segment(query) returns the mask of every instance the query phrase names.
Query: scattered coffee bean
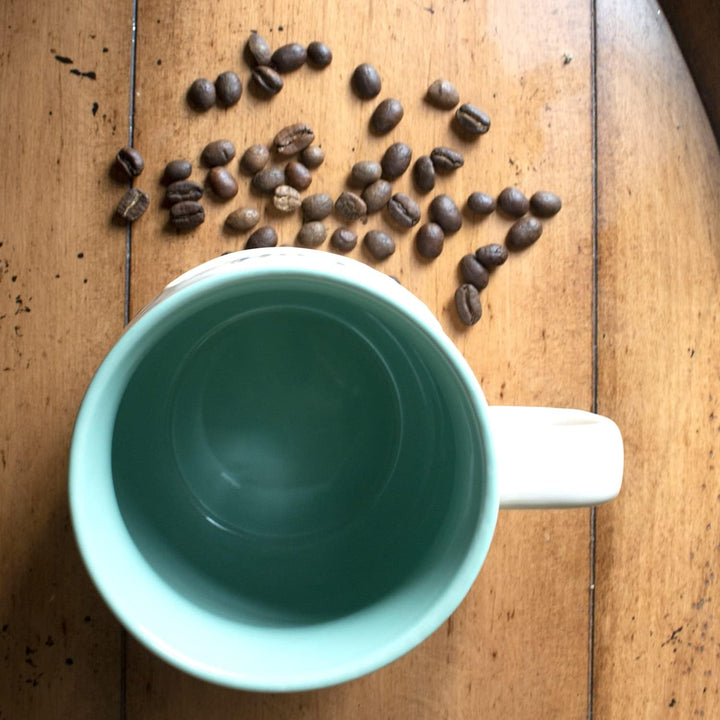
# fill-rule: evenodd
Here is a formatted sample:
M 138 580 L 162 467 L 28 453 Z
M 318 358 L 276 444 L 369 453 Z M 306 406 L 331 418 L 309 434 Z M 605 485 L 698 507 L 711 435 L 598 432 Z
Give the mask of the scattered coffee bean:
M 439 256 L 443 250 L 444 242 L 444 233 L 441 227 L 437 223 L 430 222 L 422 225 L 419 229 L 416 235 L 416 247 L 420 255 L 429 259 L 433 259 Z
M 149 197 L 147 193 L 137 188 L 131 188 L 126 191 L 117 206 L 116 211 L 116 215 L 122 220 L 127 223 L 132 223 L 141 217 L 147 209 L 149 205 Z
M 141 155 L 135 148 L 129 147 L 123 147 L 117 154 L 115 160 L 117 169 L 123 177 L 131 180 L 141 174 L 144 168 L 144 161 Z
M 255 189 L 263 193 L 269 194 L 274 192 L 275 188 L 286 183 L 285 175 L 283 170 L 277 167 L 271 166 L 260 171 L 253 176 L 252 185 Z
M 459 102 L 459 93 L 453 84 L 446 80 L 442 79 L 436 79 L 428 88 L 426 98 L 429 103 L 441 109 L 449 110 L 455 107 Z
M 246 245 L 246 249 L 265 248 L 277 246 L 278 238 L 276 231 L 271 226 L 262 226 L 253 232 L 248 238 Z
M 172 205 L 184 201 L 196 201 L 200 199 L 204 192 L 203 187 L 197 182 L 186 180 L 179 180 L 169 185 L 166 191 L 165 200 L 167 205 Z
M 395 244 L 392 238 L 384 232 L 377 230 L 371 230 L 365 234 L 363 241 L 364 245 L 373 257 L 378 260 L 382 260 L 392 255 L 395 251 Z
M 241 168 L 246 172 L 253 175 L 257 173 L 265 167 L 269 159 L 270 155 L 268 148 L 264 145 L 260 144 L 256 144 L 247 148 L 242 155 L 240 162 Z
M 559 196 L 549 191 L 537 191 L 530 197 L 530 207 L 535 215 L 542 218 L 548 218 L 553 216 L 559 212 L 562 206 L 562 202 Z
M 300 194 L 297 189 L 288 185 L 281 185 L 275 188 L 273 196 L 273 205 L 282 212 L 289 213 L 293 212 L 299 208 L 301 204 L 301 199 Z
M 236 152 L 234 144 L 230 140 L 222 139 L 208 143 L 203 150 L 201 154 L 201 161 L 205 166 L 210 168 L 227 164 L 231 160 L 235 157 Z
M 331 50 L 326 43 L 318 41 L 312 41 L 307 48 L 307 57 L 309 62 L 313 65 L 319 68 L 326 68 L 332 61 L 333 56 Z
M 444 147 L 436 147 L 431 151 L 430 158 L 435 170 L 440 173 L 449 173 L 463 166 L 464 164 L 464 159 L 461 153 L 450 148 Z
M 327 234 L 325 226 L 321 221 L 311 221 L 303 224 L 296 236 L 296 241 L 301 245 L 308 247 L 317 247 L 324 242 Z
M 420 218 L 420 211 L 419 207 L 415 201 L 407 195 L 403 193 L 397 193 L 392 196 L 387 205 L 388 212 L 390 216 L 397 225 L 404 228 L 408 228 L 412 227 L 418 223 Z
M 447 235 L 456 232 L 462 227 L 462 215 L 453 200 L 447 194 L 442 194 L 435 197 L 431 202 L 429 208 L 429 215 L 431 220 L 439 225 Z
M 377 70 L 371 65 L 366 62 L 356 67 L 351 78 L 351 85 L 356 94 L 362 99 L 371 99 L 377 96 L 380 92 L 382 85 L 380 76 Z
M 369 213 L 377 212 L 386 206 L 392 195 L 392 185 L 387 181 L 383 179 L 379 179 L 368 186 L 364 189 L 361 195 L 366 204 Z
M 207 182 L 217 197 L 223 200 L 228 200 L 235 196 L 238 191 L 238 183 L 234 176 L 224 166 L 217 166 L 212 168 L 208 174 Z
M 520 217 L 527 213 L 529 206 L 529 202 L 525 195 L 517 187 L 505 187 L 498 196 L 497 201 L 497 207 L 504 213 L 513 217 Z
M 487 133 L 490 128 L 490 119 L 486 113 L 471 104 L 467 103 L 460 106 L 456 111 L 455 118 L 458 125 L 464 132 L 474 135 L 479 135 Z
M 467 206 L 473 213 L 481 215 L 489 215 L 496 209 L 496 201 L 491 195 L 481 192 L 472 192 L 467 199 Z
M 358 238 L 356 233 L 351 229 L 344 227 L 338 227 L 332 234 L 330 240 L 332 246 L 337 250 L 344 253 L 349 252 L 355 248 Z
M 299 161 L 290 161 L 285 167 L 285 175 L 287 184 L 300 191 L 307 189 L 310 185 L 312 181 L 312 175 L 307 167 Z
M 184 201 L 173 205 L 170 209 L 170 223 L 176 228 L 182 230 L 192 229 L 203 223 L 205 218 L 203 206 L 199 203 L 195 201 Z
M 266 66 L 270 64 L 272 54 L 270 46 L 263 36 L 252 32 L 248 39 L 246 46 L 248 54 L 254 65 L 259 66 Z
M 298 153 L 310 145 L 314 139 L 314 134 L 312 130 L 308 125 L 301 123 L 296 123 L 285 127 L 277 133 L 274 139 L 274 145 L 277 152 L 282 155 L 292 155 Z
M 426 193 L 434 189 L 435 185 L 435 168 L 430 156 L 424 155 L 417 159 L 413 167 L 413 178 L 416 189 L 421 192 Z
M 350 182 L 353 186 L 364 188 L 377 180 L 379 180 L 382 174 L 382 168 L 379 162 L 371 161 L 359 161 L 353 165 L 350 175 Z
M 326 157 L 324 151 L 321 147 L 312 145 L 305 148 L 300 154 L 300 160 L 308 169 L 315 169 L 321 165 Z
M 182 160 L 173 160 L 168 163 L 165 168 L 163 173 L 162 182 L 167 185 L 189 178 L 192 172 L 192 165 L 188 161 Z
M 371 128 L 375 133 L 384 134 L 396 127 L 403 118 L 404 112 L 402 105 L 399 101 L 393 98 L 387 98 L 381 102 L 374 111 L 370 119 L 370 124 Z
M 279 73 L 269 66 L 259 65 L 252 70 L 251 75 L 256 87 L 264 94 L 270 96 L 277 94 L 282 90 L 284 83 Z
M 482 309 L 478 291 L 473 285 L 467 283 L 459 286 L 455 293 L 455 303 L 457 312 L 460 319 L 465 325 L 470 326 L 475 324 L 480 320 L 482 313 Z
M 467 254 L 460 260 L 460 272 L 465 283 L 471 284 L 479 290 L 487 287 L 489 280 L 489 273 L 485 266 L 478 260 L 474 254 Z
M 412 156 L 412 149 L 406 144 L 401 142 L 397 142 L 389 146 L 382 157 L 381 164 L 384 178 L 388 180 L 394 180 L 401 176 L 409 167 Z
M 192 83 L 187 93 L 187 101 L 195 110 L 202 111 L 206 111 L 216 103 L 216 90 L 214 84 L 205 78 L 199 78 Z
M 485 266 L 489 270 L 501 265 L 507 260 L 508 252 L 506 247 L 500 244 L 493 243 L 478 248 L 475 253 L 477 260 Z
M 225 224 L 228 228 L 237 232 L 246 232 L 256 225 L 259 221 L 260 215 L 257 209 L 252 207 L 243 207 L 230 213 L 226 219 Z
M 216 79 L 215 84 L 217 99 L 220 103 L 226 107 L 232 106 L 238 102 L 242 94 L 243 87 L 240 79 L 236 73 L 232 71 L 227 71 L 220 74 Z
M 305 198 L 301 204 L 304 221 L 315 221 L 322 220 L 331 214 L 333 207 L 333 201 L 330 195 L 326 193 L 316 193 Z
M 511 227 L 506 238 L 506 244 L 509 250 L 521 250 L 528 247 L 537 241 L 542 234 L 543 228 L 541 222 L 534 217 L 527 217 L 516 221 Z
M 347 220 L 355 220 L 367 216 L 367 206 L 365 202 L 361 197 L 354 193 L 345 191 L 339 196 L 335 203 L 335 211 L 341 216 Z
M 307 56 L 307 52 L 305 47 L 298 43 L 290 43 L 282 46 L 273 52 L 270 64 L 280 73 L 288 73 L 298 69 L 306 62 Z

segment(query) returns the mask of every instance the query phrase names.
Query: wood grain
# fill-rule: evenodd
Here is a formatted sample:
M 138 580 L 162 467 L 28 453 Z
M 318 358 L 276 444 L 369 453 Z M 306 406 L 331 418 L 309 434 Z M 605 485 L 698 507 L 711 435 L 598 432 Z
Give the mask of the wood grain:
M 600 509 L 597 516 L 597 583 L 595 709 L 597 718 L 717 717 L 720 712 L 720 636 L 715 615 L 716 570 L 720 556 L 720 489 L 715 465 L 720 427 L 718 417 L 720 336 L 718 332 L 720 241 L 720 212 L 717 201 L 720 166 L 709 123 L 663 16 L 652 4 L 602 0 L 598 4 L 598 129 L 599 187 L 599 410 L 616 418 L 625 435 L 626 451 L 625 485 L 619 501 Z

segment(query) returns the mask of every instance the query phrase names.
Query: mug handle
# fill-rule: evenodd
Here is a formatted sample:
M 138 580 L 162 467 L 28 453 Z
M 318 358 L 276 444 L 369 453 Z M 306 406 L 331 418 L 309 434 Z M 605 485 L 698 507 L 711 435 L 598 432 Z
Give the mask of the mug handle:
M 584 507 L 604 503 L 617 496 L 621 486 L 624 460 L 623 441 L 618 426 L 607 417 L 584 411 L 558 408 L 491 406 L 488 412 L 495 447 L 500 509 Z

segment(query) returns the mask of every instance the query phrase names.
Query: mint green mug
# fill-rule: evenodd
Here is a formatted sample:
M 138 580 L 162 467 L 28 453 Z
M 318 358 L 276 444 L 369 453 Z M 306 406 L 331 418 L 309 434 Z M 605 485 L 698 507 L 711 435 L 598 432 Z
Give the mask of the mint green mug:
M 624 454 L 619 430 L 609 419 L 574 410 L 488 407 L 474 374 L 427 307 L 394 280 L 354 260 L 319 251 L 284 247 L 233 253 L 206 263 L 177 279 L 134 319 L 97 371 L 84 398 L 73 435 L 70 464 L 70 509 L 80 552 L 100 593 L 126 628 L 157 655 L 193 675 L 225 686 L 262 691 L 291 691 L 329 686 L 372 672 L 414 648 L 448 618 L 474 583 L 491 543 L 499 507 L 555 507 L 603 503 L 619 493 Z

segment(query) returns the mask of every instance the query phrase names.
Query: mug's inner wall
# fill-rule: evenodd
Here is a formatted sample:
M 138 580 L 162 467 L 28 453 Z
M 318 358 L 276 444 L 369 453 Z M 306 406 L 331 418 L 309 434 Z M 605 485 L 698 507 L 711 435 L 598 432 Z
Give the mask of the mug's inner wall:
M 120 404 L 113 435 L 112 464 L 115 490 L 123 518 L 138 548 L 157 573 L 179 592 L 212 611 L 260 625 L 289 625 L 322 622 L 358 611 L 408 587 L 430 572 L 451 578 L 472 539 L 484 495 L 483 459 L 474 416 L 452 369 L 429 338 L 398 313 L 345 286 L 298 277 L 238 283 L 221 289 L 211 301 L 162 332 L 133 374 Z M 440 593 L 443 578 L 433 581 Z

